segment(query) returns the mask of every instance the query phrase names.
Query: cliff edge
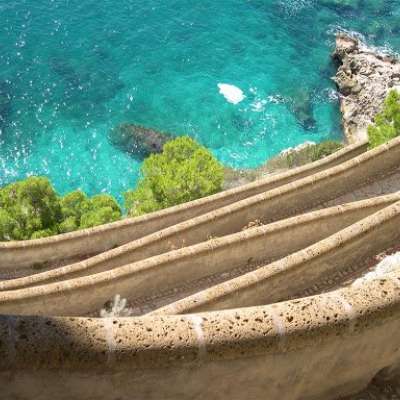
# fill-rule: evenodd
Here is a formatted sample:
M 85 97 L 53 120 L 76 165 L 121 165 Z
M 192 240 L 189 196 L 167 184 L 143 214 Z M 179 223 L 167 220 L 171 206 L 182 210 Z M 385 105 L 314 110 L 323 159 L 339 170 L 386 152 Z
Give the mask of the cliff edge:
M 367 128 L 373 122 L 375 115 L 379 112 L 388 93 L 392 89 L 400 89 L 400 60 L 387 52 L 368 46 L 358 38 L 344 33 L 339 33 L 336 37 L 336 48 L 333 57 L 340 66 L 334 79 L 340 92 L 340 106 L 342 111 L 344 132 L 348 142 L 353 143 L 367 139 Z

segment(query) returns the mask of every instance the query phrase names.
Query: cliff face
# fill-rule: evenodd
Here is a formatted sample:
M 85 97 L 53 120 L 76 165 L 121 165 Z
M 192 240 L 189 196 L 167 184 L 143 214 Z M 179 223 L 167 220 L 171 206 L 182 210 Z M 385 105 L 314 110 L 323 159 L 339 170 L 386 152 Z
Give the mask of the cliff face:
M 400 61 L 394 56 L 369 47 L 358 39 L 347 34 L 339 33 L 336 38 L 336 49 L 333 55 L 334 59 L 340 64 L 335 79 L 340 93 L 340 104 L 343 117 L 343 127 L 348 142 L 353 143 L 367 138 L 367 127 L 372 123 L 375 116 L 381 109 L 383 103 L 390 89 L 400 89 Z

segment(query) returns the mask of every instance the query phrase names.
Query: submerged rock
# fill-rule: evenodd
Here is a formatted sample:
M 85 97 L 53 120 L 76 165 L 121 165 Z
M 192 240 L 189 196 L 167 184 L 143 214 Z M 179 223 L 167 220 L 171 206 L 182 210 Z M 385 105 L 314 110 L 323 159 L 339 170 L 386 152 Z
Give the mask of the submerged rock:
M 112 144 L 125 151 L 144 158 L 152 153 L 160 153 L 163 148 L 163 144 L 175 138 L 172 135 L 129 123 L 125 123 L 114 128 L 109 135 L 109 139 Z
M 77 87 L 84 84 L 86 81 L 85 77 L 82 77 L 66 60 L 59 58 L 52 58 L 49 63 L 51 69 L 61 78 L 73 87 Z
M 373 121 L 375 116 L 381 109 L 388 92 L 392 89 L 400 89 L 400 60 L 388 53 L 365 45 L 359 38 L 343 33 L 339 33 L 336 38 L 336 49 L 332 57 L 340 64 L 335 79 L 340 93 L 340 104 L 342 113 L 344 130 L 347 140 L 351 143 L 367 139 L 367 128 Z
M 0 84 L 0 135 L 8 125 L 10 120 L 12 109 L 12 95 L 10 90 L 10 86 L 7 82 L 3 81 Z
M 358 0 L 320 0 L 321 5 L 337 13 L 338 15 L 346 17 L 355 17 L 359 15 L 363 7 L 360 5 Z
M 310 92 L 303 88 L 301 88 L 290 96 L 289 104 L 289 108 L 294 115 L 299 124 L 306 130 L 310 130 L 314 129 L 316 125 L 316 121 L 313 114 L 313 106 Z

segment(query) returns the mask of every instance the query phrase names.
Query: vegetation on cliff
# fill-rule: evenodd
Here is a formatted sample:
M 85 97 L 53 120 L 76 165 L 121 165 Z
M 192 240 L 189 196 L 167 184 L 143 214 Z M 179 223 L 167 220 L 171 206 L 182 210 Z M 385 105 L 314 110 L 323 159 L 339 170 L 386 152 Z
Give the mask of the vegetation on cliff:
M 343 148 L 344 147 L 342 143 L 335 141 L 328 140 L 323 142 L 316 144 L 309 149 L 309 150 L 311 154 L 311 161 L 316 161 L 323 158 L 328 156 Z
M 30 177 L 24 180 L 8 185 L 0 189 L 0 240 L 22 240 L 39 238 L 89 227 L 117 220 L 122 214 L 116 201 L 109 195 L 100 195 L 89 198 L 79 190 L 62 197 L 58 196 L 48 179 L 44 177 Z
M 384 104 L 382 111 L 375 116 L 374 124 L 369 126 L 368 130 L 369 144 L 370 148 L 373 148 L 382 144 L 396 137 L 400 134 L 400 94 L 395 89 L 389 92 Z
M 343 144 L 339 142 L 335 141 L 328 140 L 320 143 L 313 144 L 309 145 L 297 150 L 295 149 L 292 151 L 287 151 L 281 154 L 281 157 L 284 157 L 287 167 L 290 168 L 296 167 L 312 162 L 319 160 L 330 155 L 343 148 Z
M 153 154 L 144 161 L 142 168 L 143 177 L 135 190 L 125 193 L 125 204 L 130 216 L 135 216 L 158 210 L 213 194 L 221 190 L 224 178 L 224 168 L 208 150 L 189 137 L 180 137 L 165 144 L 161 154 Z
M 60 232 L 68 232 L 80 229 L 88 228 L 117 220 L 121 218 L 121 210 L 116 201 L 112 196 L 104 194 L 96 195 L 90 198 L 80 191 L 76 191 L 67 195 L 60 199 L 60 203 L 63 217 L 63 221 L 60 225 Z

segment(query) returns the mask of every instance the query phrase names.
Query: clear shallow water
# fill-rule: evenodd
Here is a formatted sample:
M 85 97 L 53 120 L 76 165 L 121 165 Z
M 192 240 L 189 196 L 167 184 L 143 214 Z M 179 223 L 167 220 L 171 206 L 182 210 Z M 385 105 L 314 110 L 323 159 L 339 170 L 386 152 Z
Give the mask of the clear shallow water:
M 329 57 L 334 45 L 334 33 L 337 28 L 360 31 L 371 43 L 400 50 L 400 5 L 398 1 L 382 0 L 204 0 L 192 2 L 181 0 L 10 0 L 0 2 L 0 185 L 34 174 L 47 175 L 62 194 L 80 187 L 89 194 L 108 192 L 117 196 L 128 188 L 134 187 L 138 177 L 141 160 L 112 146 L 107 139 L 108 131 L 120 123 L 129 122 L 177 134 L 189 134 L 206 146 L 226 165 L 237 167 L 255 167 L 282 150 L 309 140 L 317 142 L 329 138 L 341 138 L 340 117 L 333 85 L 330 78 L 336 72 Z M 242 90 L 245 98 L 237 104 L 230 103 L 219 92 L 218 83 L 234 85 Z M 302 112 L 315 119 L 315 128 L 309 129 L 301 124 Z

